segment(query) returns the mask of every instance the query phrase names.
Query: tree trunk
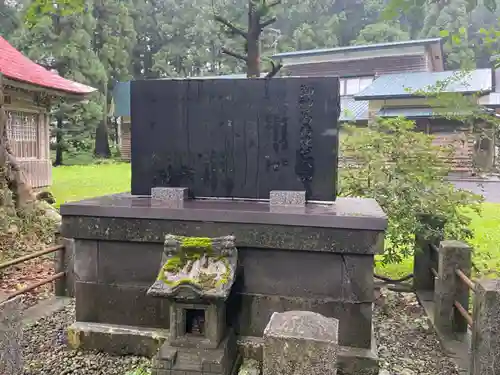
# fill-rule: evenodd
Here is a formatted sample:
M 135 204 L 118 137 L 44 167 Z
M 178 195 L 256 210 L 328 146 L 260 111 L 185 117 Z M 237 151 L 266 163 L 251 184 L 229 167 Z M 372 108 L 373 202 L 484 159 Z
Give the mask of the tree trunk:
M 105 121 L 101 121 L 98 126 L 96 132 L 95 149 L 94 156 L 101 158 L 109 158 L 111 155 L 109 144 L 108 135 L 108 130 Z
M 63 122 L 62 118 L 60 114 L 57 115 L 56 124 L 56 151 L 55 160 L 53 164 L 53 166 L 58 166 L 63 165 Z
M 247 77 L 250 78 L 260 77 L 260 36 L 261 32 L 260 27 L 260 18 L 255 9 L 252 3 L 252 0 L 249 0 L 248 15 L 248 22 L 247 45 Z

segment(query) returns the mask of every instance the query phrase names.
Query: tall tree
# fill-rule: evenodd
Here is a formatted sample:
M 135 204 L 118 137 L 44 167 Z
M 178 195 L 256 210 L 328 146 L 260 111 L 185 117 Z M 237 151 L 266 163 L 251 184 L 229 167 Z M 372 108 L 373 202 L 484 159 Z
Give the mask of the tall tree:
M 441 36 L 446 38 L 445 44 L 446 64 L 448 69 L 457 69 L 461 67 L 471 68 L 475 66 L 473 48 L 472 50 L 468 36 L 469 17 L 468 4 L 468 0 L 450 0 L 449 2 L 441 3 L 432 3 L 427 6 L 427 13 L 421 35 L 423 37 L 437 37 Z
M 4 37 L 5 39 L 9 39 L 13 32 L 18 28 L 21 23 L 18 10 L 15 3 L 4 0 L 0 0 L 0 36 Z
M 63 77 L 87 84 L 98 88 L 102 88 L 106 79 L 106 72 L 93 47 L 93 34 L 96 27 L 96 23 L 92 13 L 92 4 L 88 2 L 85 11 L 66 16 L 59 12 L 39 18 L 37 23 L 20 30 L 14 40 L 18 47 L 33 60 L 45 66 L 55 70 Z M 56 156 L 55 165 L 63 164 L 63 152 L 71 147 L 78 147 L 88 142 L 94 135 L 98 124 L 103 117 L 102 95 L 96 94 L 92 99 L 85 103 L 69 104 L 62 102 L 54 109 L 54 116 L 56 123 L 53 128 L 56 139 Z
M 222 52 L 227 55 L 234 57 L 246 63 L 247 77 L 260 77 L 261 67 L 261 51 L 260 40 L 263 29 L 273 24 L 278 18 L 270 15 L 271 9 L 277 5 L 281 4 L 281 0 L 248 0 L 247 9 L 248 13 L 247 30 L 237 26 L 227 19 L 218 14 L 215 16 L 215 20 L 223 26 L 229 35 L 243 38 L 244 42 L 244 53 L 239 52 L 223 47 Z

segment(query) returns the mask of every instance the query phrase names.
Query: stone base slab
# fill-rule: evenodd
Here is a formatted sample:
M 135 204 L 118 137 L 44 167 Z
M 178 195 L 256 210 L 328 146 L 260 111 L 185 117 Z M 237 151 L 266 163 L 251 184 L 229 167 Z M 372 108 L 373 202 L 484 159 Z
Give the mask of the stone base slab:
M 129 354 L 149 357 L 153 357 L 169 337 L 169 331 L 160 329 L 147 329 L 138 327 L 95 323 L 77 322 L 68 328 L 68 342 L 73 349 L 88 350 L 96 350 L 117 355 L 125 355 Z M 373 337 L 371 348 L 366 349 L 341 346 L 338 357 L 339 375 L 377 375 L 379 370 L 378 358 L 375 339 Z M 244 336 L 238 338 L 237 345 L 240 353 L 243 358 L 253 359 L 261 362 L 263 342 L 262 338 L 256 337 Z
M 233 332 L 230 332 L 217 348 L 213 349 L 198 347 L 189 348 L 171 346 L 169 342 L 164 343 L 153 359 L 153 366 L 152 375 L 231 375 L 233 370 L 237 354 L 236 339 Z

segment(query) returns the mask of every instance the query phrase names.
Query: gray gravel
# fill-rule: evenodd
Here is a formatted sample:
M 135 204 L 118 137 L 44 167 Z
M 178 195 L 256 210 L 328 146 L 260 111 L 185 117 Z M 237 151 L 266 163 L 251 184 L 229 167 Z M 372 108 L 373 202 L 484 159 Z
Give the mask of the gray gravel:
M 382 289 L 380 298 L 376 301 L 375 308 L 374 322 L 381 365 L 381 375 L 459 375 L 458 371 L 455 365 L 443 351 L 436 335 L 430 326 L 428 320 L 413 293 L 398 293 Z
M 74 305 L 72 304 L 65 309 L 39 321 L 32 325 L 25 328 L 24 333 L 24 343 L 23 352 L 25 364 L 24 375 L 64 375 L 68 374 L 81 375 L 124 375 L 131 370 L 143 365 L 147 365 L 149 361 L 143 358 L 130 356 L 122 357 L 115 357 L 101 353 L 88 352 L 84 353 L 67 349 L 65 341 L 65 330 L 74 320 Z
M 429 324 L 413 293 L 404 294 L 393 292 L 383 289 L 375 304 L 374 323 L 381 363 L 381 375 L 459 375 L 458 371 L 452 361 L 445 355 L 435 334 Z M 24 375 L 58 375 L 69 374 L 92 375 L 123 375 L 135 368 L 149 365 L 149 360 L 131 356 L 123 357 L 114 357 L 101 353 L 84 353 L 68 350 L 65 345 L 64 336 L 65 329 L 73 322 L 74 312 L 74 304 L 65 309 L 26 328 L 24 334 L 24 348 L 25 368 Z

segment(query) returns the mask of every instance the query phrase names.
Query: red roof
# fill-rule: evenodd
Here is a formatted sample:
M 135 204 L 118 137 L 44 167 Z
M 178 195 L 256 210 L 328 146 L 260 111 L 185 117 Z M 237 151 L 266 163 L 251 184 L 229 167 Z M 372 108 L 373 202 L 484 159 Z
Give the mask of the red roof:
M 10 79 L 23 82 L 42 87 L 56 90 L 68 93 L 80 95 L 87 94 L 96 90 L 91 87 L 66 79 L 46 69 L 30 60 L 8 43 L 5 39 L 0 36 L 0 72 L 6 77 Z

